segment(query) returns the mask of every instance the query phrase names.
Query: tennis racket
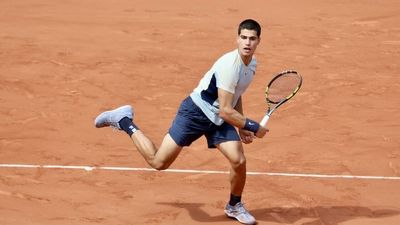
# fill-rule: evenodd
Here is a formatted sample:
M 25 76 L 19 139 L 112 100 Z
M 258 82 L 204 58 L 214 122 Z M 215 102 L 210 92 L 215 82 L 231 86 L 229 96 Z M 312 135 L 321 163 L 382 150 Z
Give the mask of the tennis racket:
M 272 113 L 279 107 L 290 99 L 297 93 L 300 88 L 302 84 L 302 76 L 297 72 L 293 70 L 288 70 L 280 73 L 275 76 L 269 83 L 266 88 L 265 93 L 268 109 L 260 124 L 265 127 Z

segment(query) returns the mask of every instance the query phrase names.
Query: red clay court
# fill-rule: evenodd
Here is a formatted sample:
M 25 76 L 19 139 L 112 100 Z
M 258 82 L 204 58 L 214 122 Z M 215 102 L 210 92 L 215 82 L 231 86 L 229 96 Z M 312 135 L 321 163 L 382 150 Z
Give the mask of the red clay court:
M 158 145 L 169 127 L 180 102 L 195 86 L 214 61 L 222 54 L 235 48 L 236 27 L 242 19 L 253 18 L 262 24 L 262 40 L 257 50 L 258 70 L 254 81 L 243 97 L 245 114 L 250 118 L 261 119 L 265 110 L 264 87 L 276 72 L 294 68 L 304 76 L 303 87 L 292 101 L 278 110 L 269 121 L 270 134 L 245 147 L 248 168 L 249 174 L 243 198 L 247 208 L 262 225 L 400 225 L 400 65 L 400 2 L 396 0 L 375 1 L 371 0 L 308 0 L 202 1 L 198 0 L 182 1 L 130 1 L 126 0 L 104 1 L 85 0 L 51 1 L 4 0 L 0 3 L 0 225 L 115 225 L 240 224 L 224 215 L 223 208 L 229 196 L 228 168 L 227 160 L 217 151 L 207 149 L 203 138 L 183 151 L 169 171 L 161 172 L 134 170 L 148 167 L 125 134 L 107 129 L 94 129 L 93 119 L 99 112 L 124 104 L 132 104 L 136 113 L 135 120 L 142 130 Z

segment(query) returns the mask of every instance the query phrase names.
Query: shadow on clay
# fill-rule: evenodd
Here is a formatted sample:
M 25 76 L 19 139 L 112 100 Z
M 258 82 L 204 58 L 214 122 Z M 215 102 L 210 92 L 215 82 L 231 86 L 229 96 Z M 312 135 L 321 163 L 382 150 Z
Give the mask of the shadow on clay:
M 400 209 L 396 208 L 373 207 L 349 206 L 317 206 L 315 207 L 306 208 L 300 207 L 275 207 L 249 210 L 252 215 L 259 221 L 265 221 L 274 222 L 280 224 L 297 224 L 302 220 L 301 225 L 322 225 L 320 224 L 338 225 L 345 221 L 349 221 L 360 218 L 369 218 L 374 219 L 394 216 L 400 214 Z M 163 202 L 158 204 L 166 205 L 187 210 L 193 220 L 201 222 L 215 222 L 226 221 L 228 218 L 223 213 L 223 209 L 221 209 L 221 214 L 217 216 L 211 216 L 201 208 L 206 204 L 198 203 Z

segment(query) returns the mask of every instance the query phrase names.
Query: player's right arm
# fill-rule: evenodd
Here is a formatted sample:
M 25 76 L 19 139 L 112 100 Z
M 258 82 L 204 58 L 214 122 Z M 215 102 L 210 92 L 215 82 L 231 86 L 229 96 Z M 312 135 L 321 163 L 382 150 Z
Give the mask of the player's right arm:
M 245 127 L 246 123 L 246 117 L 245 117 L 239 112 L 234 108 L 233 109 L 232 104 L 234 96 L 233 94 L 220 88 L 218 88 L 219 110 L 219 116 L 225 121 L 230 124 L 239 128 L 239 129 L 243 129 Z M 258 130 L 255 134 L 255 136 L 260 138 L 264 137 L 267 131 L 267 129 L 260 125 Z
M 242 128 L 239 128 L 238 131 L 240 136 L 243 143 L 248 144 L 252 143 L 255 137 L 254 133 L 250 131 L 246 130 Z M 243 110 L 242 101 L 242 97 L 239 97 L 239 98 L 235 107 L 233 108 L 237 111 L 242 115 L 244 115 Z

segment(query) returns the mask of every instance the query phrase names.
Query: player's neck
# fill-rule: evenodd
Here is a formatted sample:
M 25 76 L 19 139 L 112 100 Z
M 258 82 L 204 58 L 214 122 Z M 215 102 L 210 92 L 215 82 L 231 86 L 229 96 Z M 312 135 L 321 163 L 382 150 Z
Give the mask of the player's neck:
M 252 55 L 249 56 L 245 56 L 241 55 L 242 62 L 247 66 L 249 65 L 252 59 Z

